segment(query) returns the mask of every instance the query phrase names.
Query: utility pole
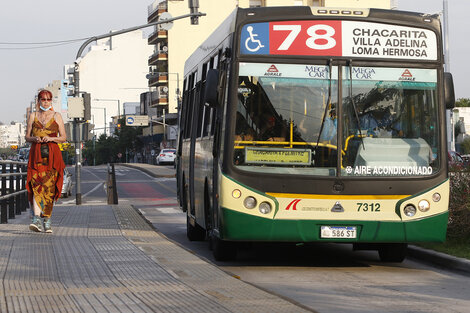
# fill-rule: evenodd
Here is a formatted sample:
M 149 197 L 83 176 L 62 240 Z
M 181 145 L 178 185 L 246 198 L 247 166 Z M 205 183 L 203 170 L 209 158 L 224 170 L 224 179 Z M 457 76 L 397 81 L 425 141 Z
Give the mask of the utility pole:
M 74 118 L 74 123 L 73 121 L 75 136 L 75 166 L 76 188 L 76 205 L 81 205 L 82 201 L 81 198 L 81 149 L 80 126 L 81 122 L 80 118 Z M 75 61 L 74 68 L 74 97 L 80 97 L 79 92 L 79 64 Z
M 444 33 L 444 63 L 445 72 L 450 72 L 450 66 L 449 43 L 449 31 L 448 8 L 448 0 L 443 0 L 443 11 Z M 448 149 L 455 150 L 455 134 L 453 116 L 453 112 L 450 108 L 450 110 L 446 110 L 447 130 L 447 135 Z
M 198 25 L 198 16 L 195 14 L 198 14 L 199 2 L 199 0 L 188 0 L 188 5 L 191 14 L 193 14 L 195 15 L 191 17 L 191 24 L 194 25 Z
M 84 49 L 91 43 L 98 40 L 126 33 L 145 28 L 162 24 L 162 27 L 166 27 L 171 28 L 173 21 L 185 18 L 190 17 L 193 25 L 198 23 L 198 17 L 207 15 L 204 13 L 199 13 L 198 10 L 199 5 L 198 0 L 188 0 L 191 13 L 173 18 L 169 13 L 164 18 L 160 18 L 159 21 L 142 25 L 124 29 L 119 31 L 112 32 L 105 34 L 91 37 L 84 42 L 80 47 L 77 53 L 74 70 L 74 97 L 80 97 L 79 78 L 79 63 Z M 76 176 L 76 204 L 81 205 L 81 142 L 79 126 L 85 120 L 78 118 L 74 118 L 74 122 L 76 138 L 75 144 L 76 150 L 75 170 Z

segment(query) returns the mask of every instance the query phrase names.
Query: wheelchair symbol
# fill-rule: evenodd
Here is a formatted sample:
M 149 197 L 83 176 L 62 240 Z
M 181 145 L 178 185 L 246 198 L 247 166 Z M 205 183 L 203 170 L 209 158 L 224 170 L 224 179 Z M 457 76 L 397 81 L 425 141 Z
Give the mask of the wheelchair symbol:
M 245 44 L 246 49 L 251 52 L 255 52 L 264 47 L 259 39 L 255 39 L 255 37 L 259 36 L 257 34 L 253 34 L 253 27 L 248 25 L 247 30 L 249 34 L 249 37 L 246 39 Z M 251 45 L 252 47 L 249 46 Z

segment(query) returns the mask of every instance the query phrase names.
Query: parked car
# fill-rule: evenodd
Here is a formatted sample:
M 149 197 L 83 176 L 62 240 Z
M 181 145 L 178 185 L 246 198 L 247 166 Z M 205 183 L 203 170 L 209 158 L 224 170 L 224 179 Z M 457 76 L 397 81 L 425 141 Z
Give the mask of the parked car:
M 458 152 L 450 150 L 448 152 L 448 164 L 449 168 L 458 169 L 462 169 L 467 166 L 467 163 Z
M 62 190 L 62 198 L 66 198 L 69 196 L 71 196 L 72 188 L 72 175 L 65 167 L 64 172 L 64 174 Z
M 174 163 L 176 156 L 176 150 L 174 149 L 162 149 L 156 158 L 156 163 L 159 164 L 157 165 L 166 163 L 169 164 L 174 164 Z

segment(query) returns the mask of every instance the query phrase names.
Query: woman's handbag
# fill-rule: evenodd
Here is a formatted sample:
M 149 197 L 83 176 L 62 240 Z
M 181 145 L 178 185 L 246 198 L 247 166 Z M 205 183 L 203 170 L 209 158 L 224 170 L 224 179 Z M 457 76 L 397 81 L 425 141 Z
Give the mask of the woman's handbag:
M 41 152 L 41 158 L 48 158 L 49 156 L 49 148 L 47 144 L 41 144 L 40 150 Z

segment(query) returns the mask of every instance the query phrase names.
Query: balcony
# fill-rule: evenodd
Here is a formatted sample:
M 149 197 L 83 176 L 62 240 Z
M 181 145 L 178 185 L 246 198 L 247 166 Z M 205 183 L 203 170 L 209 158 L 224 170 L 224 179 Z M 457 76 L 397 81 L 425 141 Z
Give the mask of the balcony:
M 148 44 L 150 45 L 154 45 L 163 40 L 166 40 L 168 37 L 168 32 L 165 30 L 159 30 L 154 32 L 149 36 L 148 40 Z
M 150 87 L 157 86 L 157 85 L 162 86 L 160 85 L 168 84 L 168 78 L 166 74 L 151 74 L 149 75 L 148 76 L 148 83 Z
M 164 12 L 167 12 L 167 6 L 166 2 L 162 2 L 157 5 L 150 5 L 148 8 L 148 20 L 147 18 L 148 23 L 154 22 L 158 21 L 158 16 Z
M 150 56 L 148 61 L 148 65 L 156 65 L 157 62 L 168 61 L 168 52 L 166 51 L 161 50 L 154 53 L 154 54 Z
M 167 106 L 168 104 L 168 94 L 160 89 L 161 90 L 153 91 L 151 94 L 150 106 L 153 107 L 161 106 L 162 105 Z

